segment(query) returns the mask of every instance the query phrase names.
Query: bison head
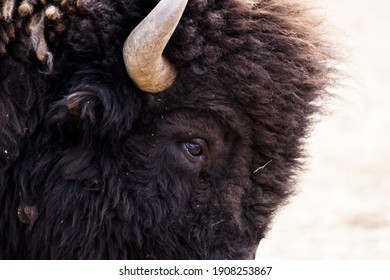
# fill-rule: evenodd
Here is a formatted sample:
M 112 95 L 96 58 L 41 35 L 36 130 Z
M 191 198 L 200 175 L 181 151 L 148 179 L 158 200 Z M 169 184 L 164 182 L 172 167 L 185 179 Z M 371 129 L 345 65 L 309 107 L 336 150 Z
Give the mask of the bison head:
M 293 183 L 303 155 L 302 141 L 307 134 L 314 113 L 319 112 L 318 99 L 325 95 L 332 69 L 329 65 L 330 53 L 316 30 L 318 19 L 309 16 L 305 8 L 287 1 L 235 0 L 149 1 L 134 0 L 112 1 L 27 1 L 2 1 L 0 15 L 0 258 L 155 259 L 230 259 L 253 258 L 259 241 L 264 237 L 274 213 L 293 192 Z

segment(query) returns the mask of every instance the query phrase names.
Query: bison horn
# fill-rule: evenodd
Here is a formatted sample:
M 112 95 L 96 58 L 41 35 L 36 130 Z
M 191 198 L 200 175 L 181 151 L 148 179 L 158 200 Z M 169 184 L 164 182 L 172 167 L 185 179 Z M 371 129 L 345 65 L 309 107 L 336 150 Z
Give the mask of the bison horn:
M 162 54 L 166 45 L 174 32 L 187 4 L 188 0 L 161 0 L 157 5 L 141 23 L 137 25 L 127 38 L 123 48 L 123 57 L 127 72 L 130 77 L 141 90 L 151 93 L 156 93 L 164 91 L 172 85 L 175 80 L 177 73 L 173 66 Z

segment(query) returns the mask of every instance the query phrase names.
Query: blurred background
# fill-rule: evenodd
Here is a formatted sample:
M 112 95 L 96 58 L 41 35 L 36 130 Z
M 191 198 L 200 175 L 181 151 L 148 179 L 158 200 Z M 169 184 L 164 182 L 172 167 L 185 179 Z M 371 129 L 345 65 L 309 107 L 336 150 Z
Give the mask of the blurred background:
M 331 91 L 342 97 L 328 104 L 329 115 L 324 117 L 315 127 L 307 145 L 308 155 L 306 171 L 301 175 L 297 186 L 298 194 L 290 199 L 290 203 L 281 210 L 275 218 L 274 224 L 267 237 L 260 244 L 256 259 L 390 259 L 390 0 L 312 0 L 308 4 L 315 7 L 315 11 L 327 18 L 328 32 L 342 48 L 341 51 L 346 58 L 340 67 L 350 76 L 342 80 L 340 85 Z

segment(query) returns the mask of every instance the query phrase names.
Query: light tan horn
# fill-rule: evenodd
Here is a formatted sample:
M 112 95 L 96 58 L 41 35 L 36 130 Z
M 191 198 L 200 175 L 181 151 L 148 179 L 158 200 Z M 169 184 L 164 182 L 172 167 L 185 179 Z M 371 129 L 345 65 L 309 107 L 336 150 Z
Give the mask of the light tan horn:
M 149 14 L 130 34 L 126 40 L 123 49 L 123 57 L 127 72 L 130 77 L 141 90 L 151 93 L 158 93 L 163 91 L 170 87 L 175 80 L 177 73 L 175 69 L 162 54 L 168 42 L 177 26 L 187 4 L 188 0 L 161 0 L 153 10 Z

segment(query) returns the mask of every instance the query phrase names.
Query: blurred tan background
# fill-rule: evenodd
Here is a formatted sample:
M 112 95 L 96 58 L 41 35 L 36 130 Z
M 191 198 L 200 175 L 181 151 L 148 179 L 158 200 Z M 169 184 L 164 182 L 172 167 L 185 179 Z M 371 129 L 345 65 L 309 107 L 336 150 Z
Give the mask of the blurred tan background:
M 307 170 L 301 176 L 297 187 L 299 191 L 275 218 L 274 224 L 267 237 L 260 244 L 256 259 L 390 259 L 390 0 L 313 0 L 308 3 L 317 8 L 316 12 L 328 17 L 328 33 L 336 39 L 346 57 L 346 62 L 340 66 L 351 77 L 341 80 L 342 85 L 332 90 L 340 96 L 341 100 L 333 100 L 328 107 L 332 114 L 325 116 L 315 128 L 308 142 Z

